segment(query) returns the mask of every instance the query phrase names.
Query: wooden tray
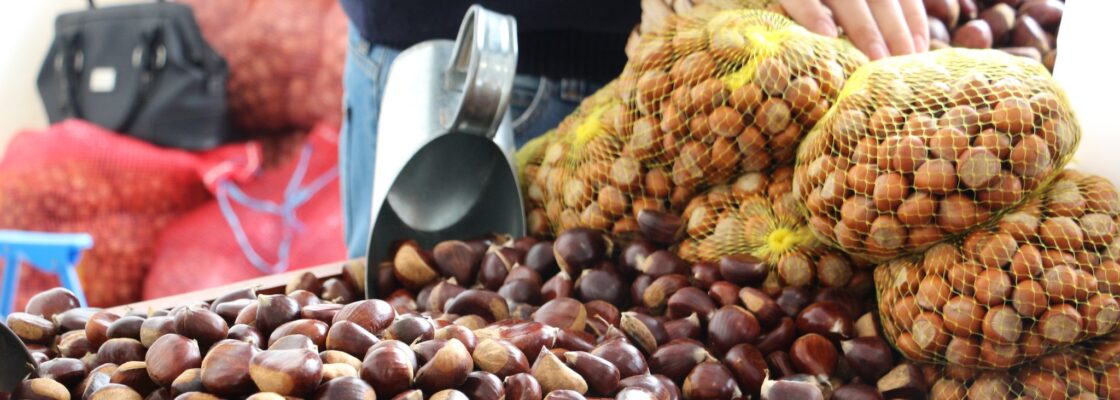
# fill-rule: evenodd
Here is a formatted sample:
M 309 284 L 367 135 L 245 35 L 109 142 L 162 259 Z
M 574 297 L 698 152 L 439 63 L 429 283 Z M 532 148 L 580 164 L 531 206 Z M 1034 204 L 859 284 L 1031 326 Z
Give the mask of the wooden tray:
M 283 294 L 287 283 L 296 276 L 310 271 L 321 280 L 340 277 L 342 273 L 342 269 L 346 261 L 340 261 L 334 263 L 250 279 L 225 285 L 171 296 L 108 308 L 121 316 L 131 310 L 166 309 L 181 304 L 198 301 L 210 301 L 228 292 L 249 287 L 256 287 L 259 294 Z

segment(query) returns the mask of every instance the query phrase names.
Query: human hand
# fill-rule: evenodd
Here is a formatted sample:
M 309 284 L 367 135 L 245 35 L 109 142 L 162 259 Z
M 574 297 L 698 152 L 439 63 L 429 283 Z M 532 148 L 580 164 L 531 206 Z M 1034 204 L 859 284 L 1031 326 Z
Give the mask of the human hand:
M 811 31 L 825 36 L 836 37 L 838 33 L 837 23 L 841 26 L 852 42 L 872 60 L 880 59 L 889 55 L 900 55 L 927 51 L 929 46 L 928 20 L 922 0 L 780 0 L 781 5 L 793 19 Z

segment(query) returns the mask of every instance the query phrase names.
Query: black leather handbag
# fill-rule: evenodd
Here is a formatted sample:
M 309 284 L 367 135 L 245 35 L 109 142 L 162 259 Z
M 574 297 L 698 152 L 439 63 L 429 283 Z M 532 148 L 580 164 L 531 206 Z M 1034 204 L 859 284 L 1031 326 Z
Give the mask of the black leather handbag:
M 227 64 L 204 39 L 189 5 L 161 1 L 153 3 L 96 8 L 92 0 L 88 0 L 90 9 L 60 15 L 55 22 L 55 37 L 38 76 L 38 87 L 50 121 L 54 123 L 69 118 L 80 118 L 110 129 L 159 145 L 193 150 L 208 149 L 238 138 L 229 122 L 226 96 Z

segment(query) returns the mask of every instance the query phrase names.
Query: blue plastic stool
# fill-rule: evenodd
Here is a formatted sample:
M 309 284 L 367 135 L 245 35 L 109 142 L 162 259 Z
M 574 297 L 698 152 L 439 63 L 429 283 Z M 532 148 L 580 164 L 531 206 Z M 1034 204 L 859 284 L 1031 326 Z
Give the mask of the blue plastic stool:
M 6 230 L 0 230 L 0 256 L 4 261 L 5 269 L 0 296 L 0 315 L 5 316 L 12 312 L 18 285 L 20 263 L 26 262 L 38 269 L 58 276 L 63 287 L 73 292 L 83 307 L 87 305 L 76 271 L 76 265 L 82 252 L 92 246 L 93 240 L 89 234 L 81 233 L 52 233 Z

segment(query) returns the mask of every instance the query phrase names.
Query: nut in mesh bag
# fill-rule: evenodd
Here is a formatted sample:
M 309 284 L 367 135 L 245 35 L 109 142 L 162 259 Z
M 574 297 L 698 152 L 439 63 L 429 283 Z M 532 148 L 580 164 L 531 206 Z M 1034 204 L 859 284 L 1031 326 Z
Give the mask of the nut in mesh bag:
M 874 273 L 885 334 L 905 356 L 914 360 L 940 363 L 969 368 L 1007 369 L 1052 352 L 1115 331 L 1120 321 L 1120 245 L 1117 241 L 1117 224 L 1120 220 L 1120 198 L 1115 187 L 1103 179 L 1066 170 L 1038 197 L 1004 215 L 994 226 L 969 233 L 961 241 L 937 244 L 916 259 L 899 259 L 883 265 Z
M 1069 161 L 1080 139 L 1080 128 L 1064 94 L 1042 66 L 1028 60 L 994 51 L 947 49 L 924 54 L 890 58 L 867 65 L 853 75 L 836 103 L 800 147 L 795 184 L 810 213 L 810 223 L 816 235 L 848 252 L 882 260 L 913 253 L 937 243 L 958 238 L 993 219 L 1044 187 Z
M 556 232 L 579 226 L 620 233 L 633 232 L 635 216 L 642 208 L 680 213 L 692 197 L 710 187 L 720 185 L 746 172 L 768 171 L 777 166 L 792 165 L 798 143 L 835 100 L 848 75 L 867 59 L 846 41 L 815 35 L 778 14 L 756 10 L 720 11 L 705 19 L 677 18 L 670 32 L 646 36 L 616 83 L 588 100 L 558 128 L 542 157 L 535 181 L 544 200 L 535 202 Z
M 678 246 L 678 253 L 682 258 L 694 262 L 706 261 L 722 264 L 747 262 L 767 265 L 770 271 L 762 285 L 764 291 L 777 293 L 782 287 L 816 285 L 841 288 L 848 287 L 861 264 L 852 260 L 841 252 L 827 248 L 810 233 L 804 216 L 791 190 L 792 167 L 782 167 L 769 174 L 757 172 L 747 172 L 734 179 L 732 183 L 716 186 L 693 198 L 685 209 L 683 219 L 687 238 Z
M 936 372 L 932 380 L 930 400 L 947 400 L 987 398 L 1072 399 L 1120 399 L 1120 336 L 1113 334 L 1047 355 L 1033 362 L 1009 371 L 980 371 L 973 369 L 948 366 Z

